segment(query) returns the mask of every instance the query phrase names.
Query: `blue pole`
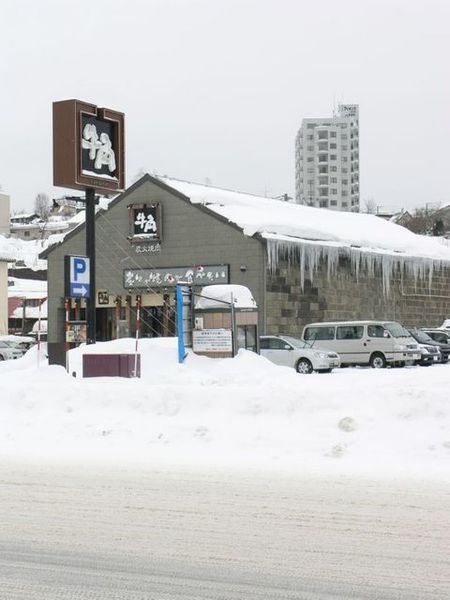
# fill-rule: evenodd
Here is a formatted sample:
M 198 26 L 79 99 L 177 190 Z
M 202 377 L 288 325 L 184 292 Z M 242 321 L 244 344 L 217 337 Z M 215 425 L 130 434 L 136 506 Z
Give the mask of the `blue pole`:
M 179 283 L 176 286 L 176 294 L 177 316 L 177 322 L 178 344 L 178 362 L 183 363 L 186 355 L 184 341 L 183 313 L 183 298 L 182 287 Z

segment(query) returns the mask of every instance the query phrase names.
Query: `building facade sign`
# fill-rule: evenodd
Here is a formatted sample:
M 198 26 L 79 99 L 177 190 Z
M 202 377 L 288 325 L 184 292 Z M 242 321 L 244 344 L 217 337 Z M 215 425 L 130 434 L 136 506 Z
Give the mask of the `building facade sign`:
M 161 208 L 159 203 L 151 204 L 136 204 L 128 207 L 130 212 L 130 240 L 132 244 L 150 241 L 160 241 L 162 237 L 161 218 Z
M 227 353 L 233 351 L 232 333 L 230 329 L 206 329 L 202 330 L 193 330 L 192 334 L 193 338 L 193 352 L 206 353 L 204 352 L 212 353 L 216 352 L 221 353 Z
M 210 265 L 208 266 L 182 267 L 154 269 L 133 269 L 124 271 L 124 288 L 128 290 L 143 290 L 155 287 L 175 287 L 177 283 L 181 282 L 194 285 L 229 284 L 229 265 Z
M 101 192 L 116 192 L 125 189 L 124 167 L 125 163 L 124 148 L 124 117 L 122 113 L 77 100 L 68 100 L 53 103 L 53 150 L 54 186 L 85 190 L 89 187 Z

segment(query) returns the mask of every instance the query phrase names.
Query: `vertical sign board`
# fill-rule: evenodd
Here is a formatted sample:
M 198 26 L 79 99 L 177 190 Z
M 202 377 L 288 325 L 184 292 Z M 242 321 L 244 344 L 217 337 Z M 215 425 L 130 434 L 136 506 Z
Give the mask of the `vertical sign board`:
M 124 114 L 107 108 L 101 108 L 89 103 L 73 99 L 53 103 L 53 152 L 54 186 L 85 190 L 90 188 L 100 192 L 108 193 L 122 191 L 125 187 L 124 126 Z
M 65 293 L 66 297 L 75 298 L 90 298 L 90 261 L 88 257 L 84 256 L 65 256 Z
M 86 254 L 90 259 L 90 265 L 86 262 L 82 261 L 72 265 L 74 269 L 69 276 L 73 285 L 66 290 L 71 297 L 84 297 L 88 299 L 86 308 L 88 336 L 87 343 L 95 343 L 96 330 L 95 279 L 95 196 L 97 192 L 104 193 L 119 192 L 125 188 L 124 114 L 119 112 L 75 99 L 53 102 L 53 182 L 55 186 L 86 191 Z M 88 281 L 84 280 L 86 272 L 90 274 Z

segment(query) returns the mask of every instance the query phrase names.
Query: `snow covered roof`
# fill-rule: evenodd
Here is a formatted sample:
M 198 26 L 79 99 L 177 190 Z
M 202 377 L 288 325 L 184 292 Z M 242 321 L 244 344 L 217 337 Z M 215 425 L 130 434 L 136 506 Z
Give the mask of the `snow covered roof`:
M 225 308 L 233 303 L 235 308 L 256 308 L 256 303 L 250 291 L 247 287 L 240 285 L 231 285 L 226 284 L 222 285 L 212 285 L 203 287 L 199 298 L 195 305 L 196 309 Z
M 375 215 L 320 209 L 245 193 L 232 191 L 179 180 L 163 176 L 156 176 L 158 180 L 186 196 L 192 204 L 202 205 L 212 212 L 221 216 L 241 228 L 244 234 L 250 236 L 257 234 L 269 240 L 282 242 L 315 244 L 345 248 L 356 248 L 360 251 L 365 252 L 426 258 L 450 262 L 450 248 L 442 243 L 438 238 L 417 235 L 397 224 L 381 219 Z
M 47 264 L 45 260 L 41 260 L 38 258 L 39 254 L 48 244 L 46 240 L 33 240 L 27 241 L 11 237 L 7 237 L 0 235 L 0 260 L 7 260 L 8 262 L 21 261 L 25 266 L 33 269 L 34 270 L 42 270 L 47 268 Z
M 42 299 L 47 297 L 47 281 L 17 278 L 15 277 L 8 277 L 8 297 L 16 297 L 32 299 Z

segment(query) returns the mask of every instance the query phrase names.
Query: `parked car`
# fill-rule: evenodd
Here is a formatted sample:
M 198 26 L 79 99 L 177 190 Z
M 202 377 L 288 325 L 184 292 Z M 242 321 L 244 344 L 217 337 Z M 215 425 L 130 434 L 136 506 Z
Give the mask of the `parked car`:
M 428 335 L 431 339 L 439 345 L 439 349 L 441 353 L 442 357 L 442 362 L 445 363 L 450 359 L 450 331 L 448 332 L 440 330 L 434 330 L 430 329 L 422 328 L 422 331 Z
M 289 336 L 260 336 L 260 354 L 276 364 L 295 368 L 298 373 L 308 374 L 314 371 L 325 373 L 331 372 L 333 368 L 340 366 L 340 358 L 338 354 L 332 351 L 318 348 L 311 348 L 311 345 L 299 339 Z
M 0 361 L 12 359 L 17 359 L 23 356 L 22 350 L 12 347 L 8 343 L 4 341 L 0 341 Z
M 435 328 L 428 328 L 424 327 L 420 329 L 428 334 L 433 340 L 445 344 L 450 344 L 450 331 L 446 331 L 441 329 Z
M 10 340 L 3 340 L 3 342 L 9 346 L 9 347 L 17 350 L 21 352 L 21 355 L 24 355 L 26 353 L 27 349 L 20 345 L 18 342 Z
M 447 320 L 444 320 L 442 325 L 441 325 L 439 329 L 446 330 L 446 331 L 450 331 L 450 319 L 445 319 Z
M 305 326 L 303 332 L 303 339 L 315 348 L 326 348 L 339 354 L 343 365 L 369 365 L 374 368 L 383 368 L 388 365 L 397 366 L 403 366 L 407 364 L 414 364 L 422 355 L 416 342 L 402 325 L 396 322 L 388 321 L 343 321 L 339 322 L 313 323 Z
M 422 366 L 428 366 L 434 363 L 442 362 L 442 357 L 438 343 L 433 341 L 431 337 L 421 330 L 413 329 L 408 330 L 411 335 L 418 343 L 421 353 L 421 358 L 415 362 Z

